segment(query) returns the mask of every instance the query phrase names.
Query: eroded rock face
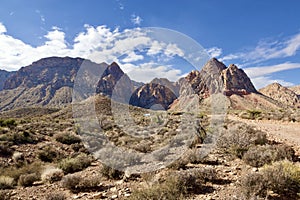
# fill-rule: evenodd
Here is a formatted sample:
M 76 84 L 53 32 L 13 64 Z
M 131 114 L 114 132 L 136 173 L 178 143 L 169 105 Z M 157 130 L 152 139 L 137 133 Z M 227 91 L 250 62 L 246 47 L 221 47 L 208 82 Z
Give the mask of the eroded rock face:
M 7 79 L 16 72 L 9 72 L 4 70 L 0 70 L 0 91 L 3 90 L 4 84 Z
M 162 108 L 166 110 L 170 107 L 169 106 L 177 97 L 172 90 L 163 85 L 155 83 L 148 83 L 137 89 L 132 95 L 130 100 L 130 104 L 132 105 L 141 107 L 149 109 L 149 108 L 154 109 L 162 109 Z
M 133 93 L 134 89 L 134 84 L 127 75 L 121 69 L 117 63 L 113 62 L 112 64 L 107 66 L 100 79 L 97 86 L 96 93 L 98 93 L 111 98 L 116 101 L 124 103 L 128 103 L 132 93 Z
M 257 92 L 250 79 L 247 75 L 242 69 L 238 69 L 236 65 L 231 65 L 227 68 L 225 65 L 213 57 L 202 69 L 201 71 L 193 71 L 186 76 L 185 79 L 190 85 L 194 92 L 204 98 L 208 97 L 211 94 L 219 93 L 223 93 L 228 96 L 234 94 L 243 95 L 251 93 L 257 93 Z M 181 94 L 191 93 L 189 92 L 185 92 L 186 88 L 181 88 Z M 183 80 L 180 81 L 183 82 Z
M 3 90 L 14 89 L 20 86 L 26 88 L 30 88 L 35 87 L 39 85 L 50 86 L 55 90 L 65 86 L 72 87 L 73 85 L 75 76 L 83 61 L 83 59 L 79 58 L 74 58 L 66 57 L 62 58 L 58 57 L 51 57 L 49 58 L 45 58 L 33 63 L 27 67 L 23 67 L 5 81 Z
M 259 90 L 259 92 L 260 92 L 266 96 L 267 96 L 277 101 L 289 106 L 295 107 L 299 106 L 300 108 L 300 100 L 299 95 L 298 95 L 293 91 L 288 88 L 283 86 L 278 83 L 273 83 Z
M 224 86 L 225 94 L 229 96 L 233 94 L 245 95 L 251 93 L 257 93 L 257 91 L 253 85 L 250 79 L 247 75 L 242 69 L 238 69 L 237 65 L 231 64 L 228 68 L 223 70 L 221 74 L 221 76 L 224 81 Z

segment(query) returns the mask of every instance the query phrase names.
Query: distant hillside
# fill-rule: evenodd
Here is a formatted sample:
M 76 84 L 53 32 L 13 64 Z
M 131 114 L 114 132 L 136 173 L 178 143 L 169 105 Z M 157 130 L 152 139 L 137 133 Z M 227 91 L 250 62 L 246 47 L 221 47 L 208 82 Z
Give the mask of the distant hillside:
M 226 66 L 221 62 L 214 58 L 208 61 L 200 71 L 194 70 L 187 75 L 176 82 L 172 82 L 164 78 L 156 78 L 149 83 L 138 83 L 132 80 L 124 73 L 119 65 L 114 62 L 109 65 L 105 63 L 98 64 L 81 58 L 59 57 L 52 57 L 42 59 L 22 68 L 16 72 L 10 73 L 4 71 L 0 71 L 0 76 L 3 76 L 2 86 L 3 90 L 0 90 L 0 111 L 8 110 L 18 108 L 37 106 L 43 106 L 55 108 L 63 107 L 71 103 L 75 78 L 82 64 L 89 66 L 80 76 L 77 76 L 78 81 L 84 89 L 78 90 L 76 96 L 83 100 L 96 93 L 111 98 L 115 101 L 126 103 L 136 106 L 147 108 L 159 107 L 163 109 L 176 109 L 184 106 L 190 103 L 192 96 L 199 98 L 199 100 L 208 99 L 213 95 L 218 93 L 224 94 L 232 108 L 243 109 L 258 109 L 279 108 L 283 105 L 295 105 L 299 102 L 295 93 L 287 88 L 281 90 L 286 95 L 277 96 L 275 87 L 272 92 L 266 92 L 270 89 L 261 89 L 262 94 L 257 91 L 253 85 L 250 79 L 244 71 L 233 64 Z
M 273 83 L 259 90 L 261 93 L 275 100 L 284 104 L 292 107 L 296 107 L 300 105 L 300 100 L 298 95 L 292 90 L 279 84 L 280 83 Z

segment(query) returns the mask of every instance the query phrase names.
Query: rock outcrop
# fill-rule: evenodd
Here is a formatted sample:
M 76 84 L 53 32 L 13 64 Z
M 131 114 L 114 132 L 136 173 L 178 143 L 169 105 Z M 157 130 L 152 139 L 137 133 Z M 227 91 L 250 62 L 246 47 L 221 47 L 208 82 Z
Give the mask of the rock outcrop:
M 149 83 L 144 85 L 136 90 L 134 92 L 132 95 L 129 103 L 132 105 L 149 109 L 150 108 L 155 110 L 159 109 L 163 109 L 168 110 L 169 106 L 177 97 L 171 89 L 163 85 L 156 83 Z
M 283 103 L 281 104 L 287 105 L 292 107 L 296 107 L 300 106 L 300 100 L 299 95 L 298 95 L 293 91 L 286 87 L 285 87 L 278 83 L 273 83 L 259 90 L 259 92 L 260 92 L 266 96 L 267 96 L 277 101 Z
M 15 73 L 13 72 L 9 72 L 4 70 L 0 70 L 0 91 L 3 90 L 4 84 L 7 79 Z

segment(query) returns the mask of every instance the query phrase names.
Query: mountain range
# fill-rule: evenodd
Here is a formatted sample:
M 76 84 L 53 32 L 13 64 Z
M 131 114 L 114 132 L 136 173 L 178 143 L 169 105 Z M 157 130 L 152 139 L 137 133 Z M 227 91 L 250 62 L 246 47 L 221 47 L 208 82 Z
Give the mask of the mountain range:
M 233 64 L 226 66 L 221 62 L 214 58 L 208 61 L 200 71 L 196 70 L 190 72 L 187 76 L 182 78 L 175 82 L 172 82 L 164 78 L 155 78 L 149 83 L 141 83 L 133 81 L 124 73 L 116 62 L 110 64 L 102 63 L 98 64 L 81 58 L 59 57 L 49 57 L 37 61 L 28 66 L 21 68 L 15 72 L 0 71 L 0 109 L 1 111 L 24 107 L 40 106 L 55 107 L 63 107 L 72 103 L 72 92 L 76 78 L 78 72 L 83 63 L 93 69 L 98 69 L 94 72 L 91 72 L 97 81 L 93 92 L 109 97 L 117 101 L 145 108 L 162 109 L 168 109 L 172 107 L 176 107 L 176 102 L 188 95 L 197 95 L 202 99 L 209 99 L 211 95 L 218 93 L 224 94 L 228 99 L 232 108 L 239 109 L 263 109 L 289 107 L 299 107 L 300 97 L 300 86 L 291 88 L 284 87 L 279 84 L 273 84 L 257 91 L 250 79 L 244 71 Z M 81 77 L 87 85 L 92 84 L 88 77 Z M 86 90 L 81 95 L 83 99 L 88 95 Z

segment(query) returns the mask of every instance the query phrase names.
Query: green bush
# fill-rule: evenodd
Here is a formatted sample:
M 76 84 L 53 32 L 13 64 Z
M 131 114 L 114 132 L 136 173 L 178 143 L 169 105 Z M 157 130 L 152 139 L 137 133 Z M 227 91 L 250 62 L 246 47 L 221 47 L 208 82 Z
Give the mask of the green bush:
M 69 145 L 77 143 L 80 143 L 81 141 L 80 137 L 72 133 L 67 132 L 63 132 L 58 134 L 55 136 L 56 141 L 60 142 L 61 143 Z
M 284 145 L 266 145 L 262 146 L 256 146 L 250 147 L 248 151 L 244 154 L 243 159 L 246 163 L 254 167 L 261 167 L 266 164 L 271 164 L 272 162 L 279 161 L 285 159 L 292 161 L 295 156 L 295 152 L 294 151 L 291 147 Z
M 64 172 L 65 174 L 72 173 L 79 171 L 80 171 L 86 168 L 91 164 L 92 160 L 88 155 L 82 153 L 80 154 L 74 158 L 68 158 L 61 160 L 59 164 L 59 168 L 61 168 Z
M 0 176 L 0 189 L 12 189 L 14 186 L 14 179 L 12 177 L 6 176 Z
M 34 182 L 38 181 L 39 179 L 40 181 L 40 177 L 39 175 L 35 173 L 30 173 L 32 174 L 24 174 L 20 176 L 18 181 L 18 185 L 26 187 L 32 186 Z
M 275 163 L 271 165 L 265 166 L 260 172 L 250 173 L 243 177 L 240 181 L 240 186 L 243 194 L 245 198 L 249 199 L 254 196 L 266 197 L 269 191 L 272 191 L 277 194 L 283 197 L 290 197 L 295 200 L 299 194 L 300 188 L 300 168 L 299 164 L 295 164 L 289 161 L 281 161 Z

